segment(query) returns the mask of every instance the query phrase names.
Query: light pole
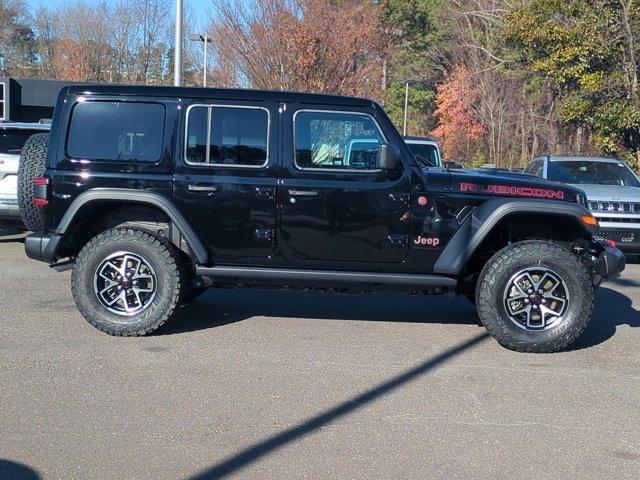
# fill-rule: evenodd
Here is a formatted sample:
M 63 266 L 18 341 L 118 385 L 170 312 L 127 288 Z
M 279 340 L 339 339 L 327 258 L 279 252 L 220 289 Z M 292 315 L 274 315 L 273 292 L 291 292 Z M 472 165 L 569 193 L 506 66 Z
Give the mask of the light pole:
M 182 83 L 182 25 L 183 7 L 182 0 L 176 0 L 175 8 L 176 10 L 175 31 L 174 40 L 175 45 L 174 48 L 174 86 L 180 86 Z
M 403 79 L 405 84 L 404 105 L 403 133 L 403 136 L 406 136 L 408 132 L 408 118 L 409 98 L 409 94 L 410 84 L 420 84 L 423 80 L 419 77 L 404 77 Z
M 212 40 L 207 34 L 201 35 L 203 34 L 190 34 L 189 39 L 192 41 L 200 41 L 204 43 L 204 50 L 203 73 L 203 87 L 207 87 L 208 60 L 208 43 L 212 42 Z
M 409 81 L 407 81 L 405 85 L 405 89 L 404 110 L 403 131 L 403 136 L 407 136 L 407 129 L 408 111 L 409 89 Z

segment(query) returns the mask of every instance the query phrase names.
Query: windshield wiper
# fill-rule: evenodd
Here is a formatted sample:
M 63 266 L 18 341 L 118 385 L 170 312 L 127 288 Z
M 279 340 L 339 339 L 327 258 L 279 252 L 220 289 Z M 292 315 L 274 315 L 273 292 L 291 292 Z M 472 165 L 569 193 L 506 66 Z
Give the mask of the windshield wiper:
M 424 167 L 434 167 L 437 166 L 430 161 L 430 160 L 423 156 L 418 154 L 414 155 L 414 156 L 419 163 Z

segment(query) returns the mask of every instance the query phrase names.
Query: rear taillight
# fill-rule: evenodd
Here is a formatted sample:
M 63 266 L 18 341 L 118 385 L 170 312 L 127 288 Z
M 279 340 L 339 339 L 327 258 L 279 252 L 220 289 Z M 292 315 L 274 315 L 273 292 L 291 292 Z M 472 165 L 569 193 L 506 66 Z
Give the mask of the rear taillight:
M 49 204 L 48 197 L 48 193 L 49 179 L 46 177 L 36 177 L 33 182 L 34 186 L 34 191 L 33 195 L 32 202 L 35 206 L 41 207 L 45 207 Z

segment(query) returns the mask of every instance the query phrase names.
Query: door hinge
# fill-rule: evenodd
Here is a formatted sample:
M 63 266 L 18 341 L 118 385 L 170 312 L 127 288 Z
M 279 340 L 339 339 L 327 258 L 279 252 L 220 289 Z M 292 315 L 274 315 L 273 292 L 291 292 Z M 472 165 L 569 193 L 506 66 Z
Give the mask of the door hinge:
M 272 229 L 256 229 L 255 231 L 255 235 L 258 239 L 272 242 L 274 238 L 274 230 Z
M 410 198 L 409 194 L 401 193 L 391 193 L 390 192 L 389 197 L 390 200 L 395 202 L 399 202 L 408 207 L 409 205 L 409 198 Z
M 256 186 L 255 191 L 257 197 L 266 198 L 271 199 L 269 200 L 274 200 L 275 196 L 275 188 L 271 187 L 257 187 Z
M 388 235 L 388 240 L 391 245 L 396 246 L 408 246 L 408 235 L 406 234 L 392 234 Z

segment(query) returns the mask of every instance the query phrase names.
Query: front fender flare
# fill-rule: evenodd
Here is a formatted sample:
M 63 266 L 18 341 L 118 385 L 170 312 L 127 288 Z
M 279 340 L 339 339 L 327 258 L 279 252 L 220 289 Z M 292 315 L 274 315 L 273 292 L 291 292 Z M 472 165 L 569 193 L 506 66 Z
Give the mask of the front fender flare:
M 515 213 L 531 213 L 547 215 L 567 216 L 578 221 L 587 235 L 591 235 L 597 230 L 597 226 L 586 226 L 580 218 L 585 215 L 592 215 L 588 209 L 578 204 L 565 202 L 533 199 L 517 199 L 501 198 L 489 200 L 478 207 L 464 221 L 448 243 L 434 265 L 434 273 L 449 275 L 458 275 L 476 250 L 499 222 L 506 217 Z

